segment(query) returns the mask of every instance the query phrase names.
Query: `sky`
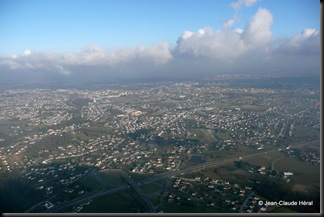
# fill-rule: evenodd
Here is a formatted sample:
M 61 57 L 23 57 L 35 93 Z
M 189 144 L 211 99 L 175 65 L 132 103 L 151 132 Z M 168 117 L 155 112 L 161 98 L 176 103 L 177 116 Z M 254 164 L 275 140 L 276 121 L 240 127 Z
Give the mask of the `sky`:
M 320 74 L 320 2 L 316 0 L 151 0 L 0 0 L 0 78 L 39 76 L 76 78 L 107 77 L 135 78 L 140 77 L 175 77 L 197 76 L 204 74 L 241 73 L 260 73 L 269 74 L 273 73 L 292 74 L 305 73 Z

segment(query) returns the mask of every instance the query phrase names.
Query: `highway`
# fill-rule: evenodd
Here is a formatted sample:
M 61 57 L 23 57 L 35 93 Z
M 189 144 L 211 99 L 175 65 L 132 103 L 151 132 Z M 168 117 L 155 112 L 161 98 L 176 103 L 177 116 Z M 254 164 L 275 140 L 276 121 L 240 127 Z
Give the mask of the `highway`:
M 181 175 L 206 168 L 213 167 L 221 165 L 239 160 L 243 160 L 245 159 L 267 154 L 280 151 L 276 148 L 275 149 L 265 150 L 260 151 L 256 153 L 251 154 L 233 158 L 216 161 L 207 162 L 202 164 L 192 166 L 181 170 L 173 171 L 161 174 L 156 176 L 149 179 L 142 180 L 135 182 L 131 181 L 130 183 L 136 190 L 136 186 L 148 184 L 162 179 L 166 179 L 177 175 Z M 53 213 L 68 207 L 75 205 L 106 195 L 114 193 L 125 190 L 130 188 L 130 186 L 126 184 L 127 185 L 122 185 L 111 190 L 104 190 L 97 192 L 93 192 L 74 199 L 70 201 L 60 204 L 56 205 L 52 208 L 45 211 L 47 213 Z M 147 198 L 139 193 L 144 200 L 149 206 L 150 212 L 155 210 L 151 202 L 147 203 Z M 303 146 L 317 141 L 313 141 L 305 143 L 299 144 L 293 146 L 296 147 Z
M 236 156 L 235 158 L 227 159 L 219 161 L 205 162 L 207 163 L 192 166 L 181 170 L 164 173 L 160 175 L 145 180 L 141 180 L 137 182 L 133 182 L 134 184 L 133 188 L 136 185 L 143 185 L 147 184 L 163 179 L 169 178 L 173 176 L 180 175 L 207 168 L 221 165 L 232 162 L 239 159 Z M 127 185 L 123 185 L 114 189 L 90 193 L 80 198 L 76 198 L 70 201 L 54 206 L 54 207 L 47 210 L 44 212 L 49 213 L 58 212 L 58 211 L 71 206 L 86 202 L 92 199 L 93 199 L 106 195 L 114 193 L 128 189 L 131 186 Z M 261 155 L 265 154 L 264 152 L 258 153 L 242 156 L 241 159 L 244 159 Z M 273 151 L 268 151 L 268 153 L 273 152 L 278 150 L 271 150 Z M 155 210 L 152 205 L 152 210 L 150 207 L 150 211 Z M 147 202 L 145 199 L 143 200 Z
M 127 172 L 122 171 L 121 174 L 129 183 L 135 190 L 137 192 L 147 205 L 149 209 L 150 214 L 155 212 L 155 209 L 152 203 L 151 202 L 142 191 L 138 186 L 140 186 L 132 180 L 126 173 Z
M 131 186 L 127 185 L 123 185 L 119 187 L 117 187 L 114 189 L 103 191 L 97 192 L 93 192 L 83 196 L 84 197 L 79 197 L 67 202 L 60 204 L 57 205 L 45 211 L 45 213 L 53 213 L 71 206 L 86 202 L 88 202 L 88 201 L 105 195 L 115 193 L 124 190 L 128 189 Z

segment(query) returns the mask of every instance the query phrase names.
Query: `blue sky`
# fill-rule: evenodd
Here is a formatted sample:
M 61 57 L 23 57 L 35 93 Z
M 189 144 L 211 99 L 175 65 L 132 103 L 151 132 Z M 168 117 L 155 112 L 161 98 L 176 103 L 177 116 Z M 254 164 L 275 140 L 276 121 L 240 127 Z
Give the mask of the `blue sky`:
M 148 68 L 157 75 L 176 70 L 186 71 L 204 70 L 212 72 L 235 72 L 258 71 L 265 65 L 269 73 L 284 71 L 291 73 L 297 70 L 307 72 L 319 72 L 320 42 L 320 2 L 315 0 L 126 0 L 0 0 L 0 72 L 10 74 L 37 71 L 44 73 L 56 73 L 66 75 L 77 75 L 85 66 L 90 67 L 92 71 L 105 71 L 106 74 L 119 72 L 128 76 L 137 76 L 139 72 L 147 71 L 141 75 L 150 76 Z M 249 63 L 247 67 L 242 67 L 242 63 Z
M 95 44 L 109 48 L 114 48 L 124 46 L 137 46 L 143 44 L 153 44 L 165 40 L 173 45 L 177 39 L 185 30 L 196 31 L 201 28 L 208 26 L 215 30 L 223 27 L 221 21 L 231 18 L 235 12 L 229 5 L 234 1 L 213 0 L 112 0 L 1 0 L 0 5 L 0 55 L 8 55 L 22 52 L 27 49 L 34 50 L 75 51 L 86 45 Z M 289 37 L 299 33 L 306 27 L 311 27 L 319 30 L 320 17 L 319 8 L 319 1 L 313 0 L 261 0 L 251 7 L 242 9 L 237 12 L 239 20 L 233 27 L 243 28 L 254 12 L 261 6 L 269 9 L 274 17 L 272 29 L 274 37 Z

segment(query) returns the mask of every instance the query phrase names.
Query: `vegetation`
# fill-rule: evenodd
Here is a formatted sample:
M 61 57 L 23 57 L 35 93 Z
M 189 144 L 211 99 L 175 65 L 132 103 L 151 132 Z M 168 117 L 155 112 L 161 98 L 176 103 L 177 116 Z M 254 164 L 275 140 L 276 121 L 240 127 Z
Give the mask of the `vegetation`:
M 19 212 L 23 212 L 35 204 L 36 204 L 44 199 L 44 195 L 40 192 L 35 189 L 27 180 L 20 176 L 20 174 L 16 172 L 12 172 L 4 176 L 0 176 L 0 209 L 1 213 Z

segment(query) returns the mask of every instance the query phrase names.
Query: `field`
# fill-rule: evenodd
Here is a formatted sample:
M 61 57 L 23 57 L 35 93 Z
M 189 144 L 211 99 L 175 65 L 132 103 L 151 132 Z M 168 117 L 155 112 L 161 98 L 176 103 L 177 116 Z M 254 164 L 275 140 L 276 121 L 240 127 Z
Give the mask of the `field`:
M 273 161 L 283 156 L 283 154 L 276 152 L 272 153 L 250 158 L 243 160 L 246 161 L 250 163 L 262 167 L 260 166 L 264 166 L 270 168 Z M 278 163 L 274 164 L 277 165 L 277 164 Z
M 132 213 L 145 212 L 146 210 L 145 206 L 138 201 L 142 201 L 138 199 L 137 199 L 133 192 L 121 192 L 121 193 L 109 195 L 93 201 L 88 205 L 85 205 L 82 210 L 83 213 Z
M 108 185 L 112 186 L 116 186 L 121 185 L 126 183 L 124 179 L 121 176 L 119 171 L 100 171 L 99 173 L 101 177 L 105 179 Z
M 282 159 L 276 163 L 276 170 L 280 171 L 281 172 L 288 171 L 294 173 L 294 175 L 290 177 L 291 183 L 295 185 L 295 189 L 303 189 L 302 186 L 309 186 L 309 188 L 318 187 L 319 189 L 320 185 L 320 168 L 321 167 L 317 166 L 310 164 L 312 163 L 299 161 L 298 159 L 292 158 L 286 158 Z
M 17 173 L 13 173 L 6 176 L 0 176 L 0 209 L 1 213 L 12 212 L 18 213 L 19 212 L 23 212 L 35 204 L 43 200 L 45 196 L 40 192 L 34 189 L 32 185 L 25 180 L 24 178 L 20 177 L 19 178 Z
M 314 141 L 316 142 L 312 142 L 310 143 L 306 146 L 303 147 L 307 147 L 307 148 L 312 150 L 318 153 L 320 153 L 320 149 L 321 145 L 320 147 L 320 141 Z
M 306 138 L 319 139 L 320 137 L 320 131 L 312 128 L 310 127 L 303 126 L 297 125 L 294 130 L 294 137 L 298 139 L 299 138 L 305 139 Z
M 136 181 L 134 182 L 146 179 L 152 177 L 152 175 L 150 174 L 141 174 L 135 173 L 131 173 L 129 174 L 133 181 Z
M 85 176 L 81 178 L 78 182 L 84 186 L 91 191 L 97 190 L 101 189 L 102 186 L 101 185 L 95 178 L 89 176 Z
M 160 191 L 162 186 L 160 183 L 154 182 L 153 183 L 147 184 L 140 187 L 142 189 L 143 193 L 148 194 L 153 194 Z

